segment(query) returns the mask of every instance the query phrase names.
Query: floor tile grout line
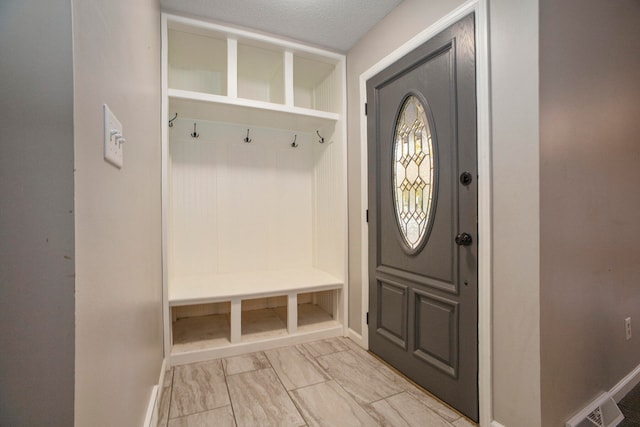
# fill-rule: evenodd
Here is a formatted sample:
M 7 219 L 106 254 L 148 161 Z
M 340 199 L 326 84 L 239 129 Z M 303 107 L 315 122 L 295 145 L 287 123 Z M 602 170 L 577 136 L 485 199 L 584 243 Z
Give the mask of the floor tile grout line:
M 171 402 L 173 399 L 173 392 L 175 376 L 175 368 L 174 366 L 172 377 L 172 387 L 171 398 L 169 402 L 169 411 L 167 419 L 167 425 L 168 427 L 169 421 L 186 417 L 211 411 L 231 405 L 231 403 L 211 408 L 206 408 L 202 410 L 199 410 L 171 418 Z M 208 363 L 216 361 L 220 361 L 222 366 L 222 362 L 220 358 L 218 359 L 213 359 L 205 361 L 192 363 L 183 365 L 178 366 L 200 365 L 198 364 Z M 226 377 L 224 374 L 224 368 L 222 368 L 223 377 L 226 385 Z M 229 398 L 229 402 L 231 401 L 230 396 L 227 389 L 227 394 Z
M 327 355 L 317 356 L 313 356 L 311 353 L 307 352 L 307 354 L 301 354 L 306 358 L 310 361 L 310 362 L 314 364 L 314 366 L 321 370 L 329 379 L 335 381 L 335 380 L 328 370 L 324 368 L 318 359 L 319 359 L 319 357 L 327 356 L 328 354 Z
M 382 367 L 387 368 L 390 372 L 392 374 L 405 381 L 412 386 L 418 390 L 419 392 L 428 396 L 450 410 L 458 416 L 454 421 L 456 421 L 462 418 L 467 418 L 457 410 L 429 391 L 418 384 L 394 367 L 387 362 L 376 355 L 367 350 L 367 353 L 370 354 L 380 361 L 380 365 L 375 369 L 379 369 Z M 408 392 L 408 390 L 404 390 Z
M 309 355 L 315 358 L 316 359 L 320 357 L 327 356 L 329 355 L 347 351 L 348 351 L 352 350 L 345 344 L 346 349 L 344 350 L 337 350 L 324 354 L 320 354 L 316 356 L 310 353 L 312 352 L 307 348 L 307 344 L 320 341 L 325 342 L 330 340 L 335 339 L 340 342 L 342 341 L 338 340 L 339 337 L 334 337 L 332 338 L 328 338 L 316 341 L 312 341 L 308 343 L 302 343 L 301 345 L 306 348 Z
M 347 390 L 335 379 L 327 372 L 334 382 L 352 398 L 354 399 L 355 403 L 368 413 L 365 405 L 370 405 L 377 402 L 405 393 L 436 416 L 445 423 L 453 426 L 453 422 L 458 420 L 463 417 L 455 411 L 454 411 L 458 417 L 451 421 L 449 421 L 443 417 L 435 410 L 419 400 L 405 389 L 401 389 L 401 391 L 371 402 L 361 403 L 356 399 L 354 395 Z M 341 352 L 349 351 L 358 359 L 366 363 L 368 362 L 353 349 L 348 346 L 347 350 L 343 350 L 315 357 L 317 358 L 327 356 Z M 401 379 L 406 380 L 410 384 L 416 386 L 412 382 L 408 381 L 404 375 L 402 375 L 394 369 L 389 369 L 391 374 Z M 380 365 L 375 367 L 370 365 L 372 369 L 379 371 L 381 367 L 389 367 L 385 361 L 380 359 Z M 420 388 L 417 389 L 431 397 L 431 394 L 427 393 Z M 435 398 L 440 402 L 440 399 Z
M 416 401 L 420 405 L 426 408 L 430 412 L 446 423 L 453 426 L 453 422 L 457 421 L 463 417 L 459 417 L 451 421 L 448 420 L 443 417 L 434 409 L 430 407 L 426 404 L 422 402 L 406 390 L 401 391 L 393 394 L 383 398 L 367 403 L 367 405 L 372 405 L 375 403 L 395 397 L 400 395 L 404 393 L 410 398 Z M 388 402 L 390 406 L 394 407 L 393 406 Z
M 289 392 L 301 390 L 321 384 L 333 381 L 334 382 L 336 381 L 332 378 L 330 378 L 323 381 L 319 381 L 311 384 L 309 384 L 295 388 L 294 388 L 290 390 L 286 390 L 289 394 Z
M 298 414 L 303 421 L 305 425 L 308 425 L 307 419 L 303 416 L 300 410 L 293 399 L 292 399 L 290 394 L 282 382 L 276 371 L 271 364 L 269 360 L 270 367 L 244 372 L 243 373 L 257 372 L 262 371 L 271 370 L 274 374 L 288 398 L 293 405 Z M 230 400 L 233 403 L 231 396 L 229 392 Z M 238 427 L 238 423 L 236 419 L 236 427 Z M 240 375 L 241 374 L 235 374 L 231 376 Z M 234 421 L 235 419 L 235 410 L 234 412 Z M 233 409 L 233 404 L 232 405 L 232 411 Z M 266 353 L 265 356 L 266 358 Z M 225 380 L 226 382 L 226 377 Z
M 227 375 L 226 370 L 224 367 L 225 364 L 223 362 L 223 371 L 225 378 L 246 373 L 251 372 L 257 371 L 265 369 L 269 369 L 267 368 L 258 368 Z M 267 360 L 267 361 L 272 369 L 273 367 L 270 362 L 264 351 L 259 351 L 242 355 L 228 357 L 231 358 L 248 356 L 260 353 L 264 353 L 263 354 Z M 221 358 L 218 360 L 225 360 L 229 358 L 227 358 Z
M 171 381 L 170 386 L 169 399 L 167 403 L 168 406 L 166 423 L 165 427 L 168 427 L 169 421 L 171 418 L 171 405 L 173 397 L 174 377 L 175 372 L 175 368 L 173 367 L 169 369 L 171 369 Z
M 286 393 L 296 409 L 296 410 L 300 416 L 304 421 L 305 425 L 309 425 L 309 421 L 304 415 L 301 409 L 298 405 L 296 401 L 291 395 L 291 391 L 285 389 Z
M 322 365 L 318 359 L 321 357 L 329 356 L 329 355 L 344 351 L 346 351 L 347 350 L 343 350 L 325 354 L 321 355 L 315 356 L 308 350 L 304 344 L 307 344 L 303 342 L 302 346 L 305 347 L 307 354 L 301 354 L 308 359 L 309 359 L 310 356 L 312 360 L 309 361 L 313 363 L 323 371 L 329 378 L 333 379 L 333 378 L 330 374 Z M 321 341 L 325 341 L 327 340 L 323 340 Z
M 329 380 L 301 387 L 287 391 L 289 394 L 291 399 L 301 415 L 305 421 L 306 424 L 309 425 L 309 421 L 304 417 L 304 415 L 294 399 L 291 396 L 291 392 L 304 389 L 322 384 L 326 384 L 327 383 L 332 382 L 343 391 L 346 395 L 352 399 L 356 406 L 363 410 L 376 424 L 379 424 L 360 403 L 358 403 L 352 395 L 346 390 L 334 379 L 330 377 Z
M 229 405 L 231 408 L 232 414 L 234 421 L 235 426 L 237 427 L 238 425 L 238 421 L 236 416 L 235 409 L 233 405 L 233 401 L 231 395 L 228 383 L 226 372 L 225 373 L 224 378 L 227 391 L 227 394 L 229 398 Z
M 225 404 L 227 405 L 218 406 L 218 407 L 201 410 L 191 413 L 179 416 L 179 417 L 172 418 L 167 421 L 173 420 L 177 420 L 183 418 L 190 417 L 196 415 L 214 411 L 220 409 L 233 406 L 230 404 Z M 233 407 L 232 410 L 233 412 Z
M 277 373 L 273 367 L 268 357 L 264 351 L 260 351 L 256 352 L 247 354 L 249 355 L 262 353 L 267 361 L 270 367 L 266 368 L 256 369 L 231 375 L 227 375 L 226 367 L 226 363 L 222 361 L 230 358 L 221 358 L 221 362 L 223 365 L 223 372 L 228 395 L 231 409 L 236 427 L 239 425 L 237 416 L 236 415 L 236 411 L 234 407 L 233 402 L 228 383 L 228 378 L 236 375 L 268 369 L 272 369 L 277 377 L 278 377 Z M 238 357 L 237 355 L 233 357 Z
M 162 410 L 161 412 L 162 406 L 162 400 L 165 393 L 168 393 L 168 399 L 169 399 L 167 404 L 169 408 L 167 411 L 167 425 L 168 423 L 168 418 L 169 414 L 170 406 L 171 392 L 172 384 L 165 388 L 165 383 L 163 383 L 161 392 L 158 401 L 158 414 L 156 427 L 163 427 L 167 427 L 166 424 L 163 426 L 162 420 L 163 416 Z M 167 382 L 167 372 L 165 372 L 165 377 L 164 381 Z
M 267 355 L 265 353 L 265 356 L 269 362 L 274 373 L 280 384 L 290 400 L 296 409 L 301 418 L 307 426 L 309 422 L 304 416 L 302 412 L 291 395 L 290 392 L 285 386 L 277 371 L 273 366 Z
M 310 420 L 305 417 L 303 411 L 299 406 L 296 401 L 292 396 L 291 392 L 316 385 L 328 382 L 329 381 L 335 381 L 329 374 L 329 373 L 322 369 L 329 379 L 330 380 L 323 381 L 289 390 L 285 386 L 277 371 L 273 366 L 269 357 L 265 354 L 275 373 L 280 383 L 299 414 L 304 421 L 307 426 L 310 424 Z M 296 346 L 292 346 L 293 350 L 297 351 L 303 358 L 308 359 L 306 355 L 301 353 Z M 308 349 L 307 352 L 312 358 L 317 359 L 309 353 Z M 308 363 L 313 363 L 310 359 Z M 319 364 L 316 359 L 316 365 Z
M 342 352 L 351 351 L 357 358 L 361 359 L 352 349 L 345 345 L 347 348 L 346 350 L 342 350 L 320 356 L 314 357 L 316 361 L 320 367 L 327 375 L 336 385 L 338 387 L 348 396 L 352 399 L 354 403 L 364 411 L 373 419 L 373 418 L 369 413 L 364 405 L 359 402 L 358 401 L 355 396 L 351 394 L 348 390 L 343 387 L 338 380 L 331 375 L 329 371 L 324 368 L 317 359 L 320 357 L 328 356 L 334 354 Z M 374 422 L 379 423 L 375 420 L 374 418 Z

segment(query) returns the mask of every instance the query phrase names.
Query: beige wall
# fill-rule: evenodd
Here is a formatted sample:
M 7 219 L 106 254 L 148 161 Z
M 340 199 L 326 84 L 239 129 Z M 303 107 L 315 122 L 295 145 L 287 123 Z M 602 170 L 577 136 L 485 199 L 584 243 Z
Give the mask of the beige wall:
M 493 410 L 495 418 L 506 426 L 540 426 L 539 275 L 539 225 L 538 50 L 538 1 L 516 2 L 509 0 L 492 0 L 490 6 L 492 107 L 493 111 L 492 127 L 493 221 L 493 281 L 492 285 L 493 315 Z M 460 5 L 463 1 L 435 1 L 405 0 L 363 38 L 347 55 L 348 109 L 349 217 L 349 270 L 350 274 L 349 327 L 359 333 L 362 315 L 362 288 L 360 219 L 365 207 L 361 206 L 360 169 L 359 76 L 386 55 Z
M 126 1 L 75 0 L 73 6 L 75 109 L 76 302 L 76 380 L 75 421 L 77 426 L 141 426 L 152 387 L 158 380 L 162 359 L 161 289 L 160 110 L 160 29 L 159 4 L 157 0 Z M 107 103 L 122 123 L 125 137 L 124 166 L 120 171 L 103 160 L 102 135 L 103 130 L 102 103 Z
M 36 0 L 0 1 L 0 114 L 2 122 L 0 138 L 0 426 L 68 426 L 73 424 L 74 394 L 74 265 L 73 89 L 71 3 L 67 0 L 40 1 Z
M 576 0 L 564 1 L 542 0 L 540 10 L 540 98 L 541 130 L 540 155 L 541 203 L 541 306 L 543 426 L 559 426 L 603 390 L 609 390 L 640 363 L 640 331 L 629 341 L 625 341 L 624 318 L 631 315 L 636 325 L 640 325 L 640 223 L 638 219 L 640 200 L 638 185 L 640 181 L 640 80 L 639 76 L 640 64 L 640 2 L 629 0 L 612 2 Z

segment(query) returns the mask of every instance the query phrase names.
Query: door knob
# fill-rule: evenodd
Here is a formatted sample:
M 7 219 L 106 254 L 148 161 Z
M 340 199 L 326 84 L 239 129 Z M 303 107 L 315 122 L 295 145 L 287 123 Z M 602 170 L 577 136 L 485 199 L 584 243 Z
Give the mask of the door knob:
M 471 235 L 465 232 L 464 233 L 458 234 L 455 238 L 455 242 L 457 245 L 464 246 L 468 246 L 472 244 L 473 240 Z

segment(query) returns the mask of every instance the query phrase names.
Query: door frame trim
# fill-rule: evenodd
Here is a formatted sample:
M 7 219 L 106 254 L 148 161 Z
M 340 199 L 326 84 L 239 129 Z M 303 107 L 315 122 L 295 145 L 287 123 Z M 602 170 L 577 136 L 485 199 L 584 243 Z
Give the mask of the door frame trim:
M 361 206 L 363 210 L 368 207 L 367 120 L 365 113 L 366 93 L 366 81 L 428 40 L 468 14 L 475 13 L 476 60 L 477 132 L 478 189 L 478 234 L 484 238 L 478 238 L 478 380 L 479 418 L 481 426 L 491 426 L 493 421 L 492 400 L 493 393 L 492 374 L 492 307 L 491 294 L 492 272 L 492 203 L 491 131 L 490 125 L 491 109 L 490 97 L 488 0 L 469 0 L 449 13 L 386 56 L 359 76 L 360 112 L 361 178 Z M 362 305 L 361 342 L 368 348 L 368 327 L 364 313 L 368 312 L 369 296 L 368 253 L 368 226 L 365 215 L 360 215 L 361 237 Z

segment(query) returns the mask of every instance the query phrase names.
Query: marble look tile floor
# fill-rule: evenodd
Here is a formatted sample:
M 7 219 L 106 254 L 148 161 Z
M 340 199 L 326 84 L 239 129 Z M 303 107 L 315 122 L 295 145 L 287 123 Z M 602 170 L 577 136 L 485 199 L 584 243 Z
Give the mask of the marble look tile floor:
M 376 426 L 473 427 L 473 423 L 410 382 L 347 338 L 333 338 L 324 340 L 239 356 L 175 367 L 166 373 L 160 401 L 159 427 L 256 426 L 331 426 Z

